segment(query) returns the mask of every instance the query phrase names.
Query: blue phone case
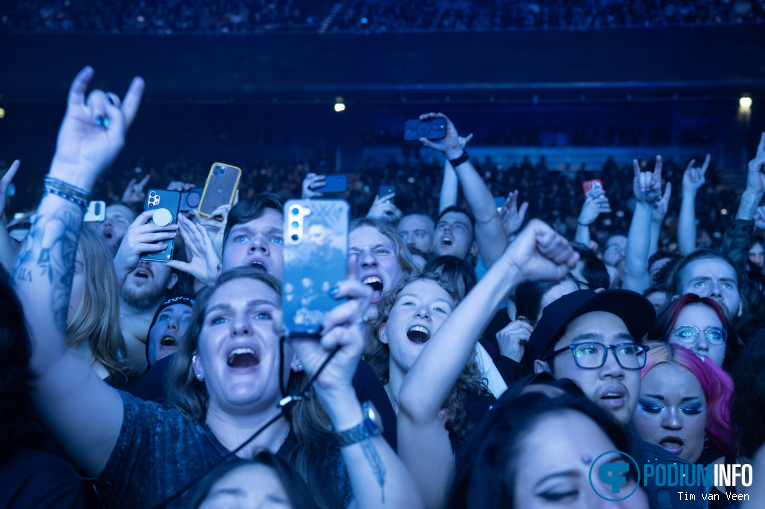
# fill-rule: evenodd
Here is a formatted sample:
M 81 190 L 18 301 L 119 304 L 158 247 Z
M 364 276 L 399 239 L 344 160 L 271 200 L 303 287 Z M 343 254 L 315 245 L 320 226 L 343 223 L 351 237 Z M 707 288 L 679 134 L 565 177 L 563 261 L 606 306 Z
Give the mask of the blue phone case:
M 328 294 L 329 290 L 345 279 L 347 274 L 349 204 L 343 200 L 290 200 L 284 206 L 284 273 L 282 297 L 285 334 L 289 336 L 316 337 L 321 334 L 323 321 L 326 314 L 341 302 Z
M 171 213 L 172 217 L 171 225 L 177 223 L 177 217 L 179 210 L 181 193 L 177 191 L 173 191 L 156 189 L 149 189 L 144 205 L 144 210 L 155 210 L 161 208 L 165 208 Z M 150 261 L 167 262 L 172 261 L 175 239 L 164 240 L 159 242 L 166 245 L 164 250 L 154 253 L 144 253 L 140 256 L 140 260 Z M 149 223 L 153 223 L 152 219 Z

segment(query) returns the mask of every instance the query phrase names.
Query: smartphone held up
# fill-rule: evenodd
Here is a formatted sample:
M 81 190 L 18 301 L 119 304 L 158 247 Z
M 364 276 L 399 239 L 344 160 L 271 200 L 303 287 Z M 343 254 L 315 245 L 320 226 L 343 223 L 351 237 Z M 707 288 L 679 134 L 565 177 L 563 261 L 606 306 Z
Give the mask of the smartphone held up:
M 233 203 L 242 173 L 240 168 L 222 163 L 214 163 L 211 168 L 197 209 L 200 215 L 206 217 L 212 214 L 216 209 L 222 205 Z
M 285 336 L 317 337 L 321 334 L 324 317 L 339 303 L 328 292 L 347 277 L 349 205 L 343 200 L 289 200 L 284 207 L 284 275 L 282 291 L 282 301 L 284 313 Z
M 421 138 L 425 138 L 429 140 L 438 140 L 443 139 L 446 135 L 446 119 L 442 117 L 438 117 L 426 120 L 415 119 L 405 121 L 404 130 L 404 139 L 407 141 L 417 141 Z
M 149 222 L 163 227 L 172 224 L 176 224 L 179 211 L 181 197 L 181 193 L 177 191 L 173 191 L 157 189 L 150 189 L 147 194 L 144 206 L 145 211 L 153 211 L 152 219 Z M 158 243 L 165 244 L 165 248 L 161 251 L 154 253 L 144 253 L 140 256 L 140 260 L 166 262 L 172 260 L 173 256 L 175 241 L 174 239 L 164 240 Z

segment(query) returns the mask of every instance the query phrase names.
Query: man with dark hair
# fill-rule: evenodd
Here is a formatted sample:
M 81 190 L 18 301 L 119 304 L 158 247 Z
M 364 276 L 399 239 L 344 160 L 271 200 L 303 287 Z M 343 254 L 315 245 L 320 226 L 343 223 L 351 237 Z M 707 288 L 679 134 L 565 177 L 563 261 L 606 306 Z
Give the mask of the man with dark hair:
M 466 261 L 471 253 L 475 254 L 477 248 L 474 233 L 475 220 L 470 213 L 455 206 L 450 206 L 441 212 L 436 220 L 434 246 L 433 252 L 438 256 L 454 256 Z
M 283 243 L 283 201 L 279 196 L 272 193 L 262 193 L 237 203 L 229 212 L 223 238 L 223 252 L 221 266 L 223 271 L 236 267 L 249 265 L 261 268 L 279 280 L 283 279 L 283 263 L 282 259 Z
M 502 255 L 507 245 L 507 237 L 492 194 L 470 161 L 470 156 L 464 148 L 465 143 L 471 136 L 461 139 L 454 124 L 442 113 L 428 113 L 420 116 L 420 120 L 445 122 L 445 135 L 442 139 L 433 141 L 420 137 L 421 143 L 425 146 L 441 152 L 453 169 L 460 187 L 470 208 L 469 213 L 453 206 L 456 202 L 456 190 L 453 203 L 443 204 L 436 224 L 434 250 L 436 256 L 451 255 L 466 260 L 471 252 L 476 255 L 480 249 L 481 258 L 486 268 L 490 268 Z
M 579 290 L 558 299 L 545 308 L 541 319 L 529 338 L 528 351 L 536 373 L 548 372 L 558 379 L 566 378 L 574 381 L 591 400 L 608 412 L 614 421 L 626 429 L 630 445 L 630 454 L 634 457 L 640 469 L 646 463 L 657 464 L 686 463 L 682 459 L 659 446 L 645 442 L 637 435 L 631 423 L 637 405 L 641 382 L 640 369 L 646 364 L 645 348 L 639 343 L 656 317 L 652 304 L 643 297 L 631 291 L 615 290 L 596 292 L 589 290 Z M 703 508 L 705 504 L 702 499 L 703 487 L 684 487 L 684 492 L 693 493 L 695 500 L 680 496 L 675 488 L 656 486 L 654 478 L 650 478 L 646 487 L 651 508 Z
M 601 259 L 599 259 L 594 251 L 580 244 L 575 243 L 571 246 L 580 254 L 580 259 L 576 267 L 570 272 L 577 280 L 581 288 L 585 286 L 593 290 L 604 289 L 608 289 L 610 285 L 610 277 L 605 264 Z
M 678 254 L 663 250 L 658 250 L 648 258 L 648 270 L 651 282 L 651 284 L 660 284 L 664 281 L 658 281 L 657 279 L 663 268 L 668 264 L 682 257 Z

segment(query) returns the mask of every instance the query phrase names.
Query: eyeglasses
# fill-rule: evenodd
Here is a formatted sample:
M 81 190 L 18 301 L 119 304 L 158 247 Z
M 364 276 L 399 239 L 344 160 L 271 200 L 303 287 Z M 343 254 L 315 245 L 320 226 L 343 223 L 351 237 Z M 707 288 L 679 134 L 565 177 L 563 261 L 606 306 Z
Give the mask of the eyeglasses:
M 613 350 L 614 355 L 619 365 L 625 369 L 636 370 L 641 369 L 645 366 L 646 360 L 645 352 L 650 348 L 633 343 L 623 343 L 615 345 L 607 345 L 595 342 L 588 342 L 569 345 L 551 353 L 545 360 L 552 358 L 568 350 L 572 351 L 576 363 L 579 368 L 586 369 L 596 369 L 602 367 L 605 363 L 609 350 Z
M 681 342 L 688 343 L 693 343 L 697 338 L 700 332 L 703 332 L 710 343 L 717 344 L 724 344 L 727 338 L 727 332 L 724 328 L 711 326 L 702 331 L 696 327 L 688 325 L 677 326 L 673 331 L 675 335 Z

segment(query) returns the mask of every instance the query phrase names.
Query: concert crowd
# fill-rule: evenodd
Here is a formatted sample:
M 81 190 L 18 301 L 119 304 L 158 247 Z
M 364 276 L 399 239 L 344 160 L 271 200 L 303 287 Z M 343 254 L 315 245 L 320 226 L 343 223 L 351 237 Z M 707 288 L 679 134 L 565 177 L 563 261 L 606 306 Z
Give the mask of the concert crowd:
M 304 162 L 214 165 L 208 178 L 196 162 L 157 168 L 111 167 L 141 106 L 144 80 L 135 77 L 124 96 L 88 88 L 95 71 L 87 66 L 73 80 L 48 175 L 31 190 L 37 205 L 10 211 L 10 185 L 24 162 L 14 161 L 0 181 L 0 274 L 0 445 L 0 507 L 135 507 L 447 508 L 620 507 L 632 509 L 755 508 L 765 503 L 765 298 L 764 254 L 765 132 L 753 150 L 741 194 L 723 186 L 709 154 L 681 162 L 661 159 L 607 162 L 600 169 L 549 169 L 543 159 L 505 167 L 471 157 L 470 126 L 456 125 L 443 113 L 423 113 L 420 123 L 444 126 L 444 135 L 418 141 L 439 159 L 414 163 L 366 161 L 359 172 L 341 175 Z M 738 483 L 721 477 L 692 483 L 688 476 L 711 471 L 744 472 Z M 282 5 L 285 18 L 304 16 L 300 1 Z M 686 477 L 681 490 L 658 473 L 674 470 Z M 110 20 L 96 30 L 121 29 L 120 20 Z M 497 2 L 466 4 L 492 12 Z M 736 4 L 707 2 L 707 11 Z M 164 8 L 184 10 L 184 3 L 170 3 Z
M 105 33 L 153 33 L 164 34 L 189 33 L 241 34 L 286 31 L 312 31 L 377 34 L 387 32 L 504 30 L 511 29 L 559 29 L 578 30 L 608 28 L 673 26 L 728 25 L 747 23 L 762 23 L 765 18 L 765 6 L 758 0 L 715 0 L 693 1 L 661 0 L 634 1 L 604 0 L 597 2 L 589 0 L 566 1 L 560 0 L 476 0 L 407 2 L 399 0 L 355 0 L 348 2 L 293 0 L 272 1 L 262 0 L 229 0 L 224 2 L 209 0 L 150 2 L 142 0 L 53 0 L 44 2 L 25 0 L 3 0 L 0 4 L 0 31 L 63 33 L 78 32 Z

